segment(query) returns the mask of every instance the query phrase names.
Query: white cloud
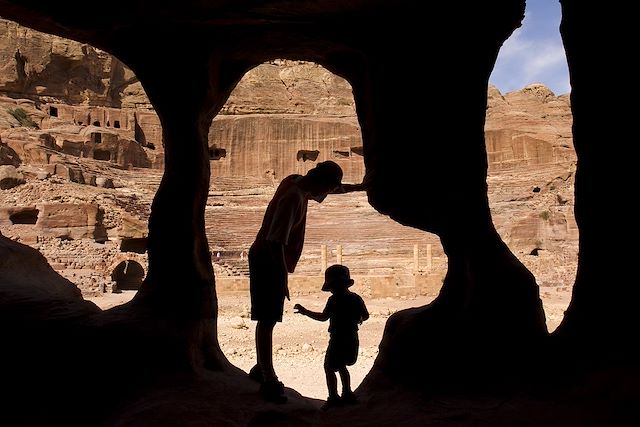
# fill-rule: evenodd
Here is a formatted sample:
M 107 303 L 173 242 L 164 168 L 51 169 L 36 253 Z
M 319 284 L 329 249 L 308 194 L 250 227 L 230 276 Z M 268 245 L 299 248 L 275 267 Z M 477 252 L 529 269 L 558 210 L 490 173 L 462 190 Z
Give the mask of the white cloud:
M 565 52 L 559 34 L 536 38 L 527 35 L 520 27 L 512 35 L 503 45 L 499 53 L 490 81 L 503 93 L 519 89 L 531 83 L 542 83 L 546 85 L 557 95 L 566 93 L 570 91 Z
M 501 56 L 503 60 L 507 61 L 516 56 L 522 55 L 531 45 L 532 41 L 525 39 L 522 35 L 522 28 L 517 28 L 512 34 L 510 38 L 506 40 L 500 50 L 498 59 L 499 61 Z

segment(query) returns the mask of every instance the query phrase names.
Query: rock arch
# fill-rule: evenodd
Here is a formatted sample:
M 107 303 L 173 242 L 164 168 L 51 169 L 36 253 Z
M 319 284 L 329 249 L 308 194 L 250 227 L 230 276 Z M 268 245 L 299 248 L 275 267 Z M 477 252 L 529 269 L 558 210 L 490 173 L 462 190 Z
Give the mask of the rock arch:
M 138 290 L 140 287 L 148 269 L 147 260 L 145 256 L 131 253 L 125 254 L 118 254 L 111 262 L 107 269 L 106 273 L 110 275 L 114 284 L 114 290 Z
M 637 272 L 627 248 L 627 233 L 612 233 L 609 223 L 624 231 L 636 229 L 635 211 L 612 212 L 608 203 L 635 194 L 635 178 L 620 179 L 618 188 L 606 193 L 598 190 L 602 177 L 635 170 L 635 158 L 612 149 L 612 141 L 631 151 L 636 131 L 631 113 L 602 105 L 627 105 L 624 91 L 592 90 L 603 82 L 633 81 L 626 63 L 635 46 L 623 31 L 629 11 L 618 3 L 563 0 L 562 36 L 566 47 L 572 85 L 573 133 L 578 162 L 576 177 L 576 220 L 580 229 L 580 258 L 573 298 L 563 323 L 549 341 L 535 280 L 510 252 L 494 230 L 486 195 L 486 151 L 483 132 L 488 78 L 500 46 L 523 19 L 524 0 L 504 0 L 435 2 L 391 1 L 361 2 L 328 1 L 304 3 L 284 1 L 238 2 L 231 7 L 224 1 L 166 3 L 148 9 L 142 0 L 129 1 L 130 13 L 124 15 L 118 7 L 106 9 L 98 17 L 74 5 L 0 0 L 3 17 L 106 49 L 128 64 L 145 88 L 161 120 L 165 147 L 165 174 L 153 204 L 149 224 L 149 272 L 136 298 L 125 307 L 105 313 L 78 316 L 83 321 L 90 316 L 94 329 L 71 328 L 77 340 L 67 338 L 68 349 L 85 351 L 86 359 L 109 350 L 105 341 L 129 346 L 145 364 L 127 374 L 140 380 L 162 373 L 209 368 L 241 375 L 226 363 L 217 343 L 217 297 L 203 221 L 210 175 L 207 133 L 212 121 L 243 74 L 256 65 L 277 58 L 313 61 L 350 80 L 362 129 L 365 167 L 374 174 L 368 200 L 376 209 L 403 224 L 439 234 L 450 262 L 441 294 L 433 304 L 399 313 L 389 321 L 376 368 L 363 387 L 363 392 L 397 392 L 386 404 L 404 404 L 407 390 L 425 390 L 428 379 L 465 391 L 464 382 L 497 386 L 512 374 L 536 374 L 537 356 L 553 341 L 574 366 L 598 367 L 610 380 L 618 369 L 637 368 L 639 357 L 634 338 L 639 330 Z M 55 328 L 40 317 L 34 316 L 24 333 L 49 333 Z M 432 113 L 401 108 L 417 98 L 439 103 Z M 392 144 L 402 144 L 414 154 L 399 161 L 387 153 Z M 412 61 L 403 64 L 396 59 L 428 55 L 431 60 L 421 69 Z M 260 414 L 284 420 L 295 415 L 264 411 Z M 414 421 L 415 408 L 404 406 L 404 420 Z M 26 372 L 39 366 L 40 358 L 30 364 L 17 358 Z M 415 90 L 407 91 L 402 82 L 420 80 Z M 35 375 L 33 384 L 57 384 Z M 399 411 L 392 411 L 395 423 L 400 423 Z M 64 354 L 53 361 L 70 363 Z M 603 26 L 593 32 L 594 21 Z M 54 372 L 37 371 L 55 378 Z M 425 136 L 425 124 L 433 131 Z

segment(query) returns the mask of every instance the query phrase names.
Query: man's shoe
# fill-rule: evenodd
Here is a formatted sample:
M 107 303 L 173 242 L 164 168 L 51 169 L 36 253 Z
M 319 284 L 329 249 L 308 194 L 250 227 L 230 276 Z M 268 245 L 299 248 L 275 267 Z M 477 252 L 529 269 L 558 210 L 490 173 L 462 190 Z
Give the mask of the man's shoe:
M 262 370 L 259 365 L 255 364 L 250 370 L 248 375 L 250 379 L 251 379 L 261 384 L 264 383 L 264 379 L 263 375 Z
M 278 381 L 277 379 L 274 379 L 263 382 L 260 387 L 260 394 L 263 399 L 267 401 L 279 404 L 287 403 L 287 397 L 284 393 L 284 388 L 283 383 Z

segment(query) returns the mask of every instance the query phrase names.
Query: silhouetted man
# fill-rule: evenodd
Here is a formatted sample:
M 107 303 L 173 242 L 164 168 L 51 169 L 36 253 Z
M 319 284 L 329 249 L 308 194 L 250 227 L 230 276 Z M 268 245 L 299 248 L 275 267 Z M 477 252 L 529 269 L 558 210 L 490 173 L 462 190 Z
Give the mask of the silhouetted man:
M 256 346 L 257 364 L 250 370 L 249 377 L 261 383 L 260 394 L 266 400 L 278 403 L 286 402 L 283 385 L 278 379 L 273 367 L 272 348 L 272 335 L 275 324 L 282 321 L 285 296 L 289 300 L 288 273 L 293 273 L 302 252 L 304 241 L 308 200 L 314 200 L 321 203 L 330 192 L 346 192 L 341 185 L 343 173 L 339 165 L 331 161 L 325 161 L 318 164 L 305 175 L 290 175 L 282 180 L 266 210 L 261 227 L 248 253 L 250 274 L 251 318 L 257 321 L 255 338 Z

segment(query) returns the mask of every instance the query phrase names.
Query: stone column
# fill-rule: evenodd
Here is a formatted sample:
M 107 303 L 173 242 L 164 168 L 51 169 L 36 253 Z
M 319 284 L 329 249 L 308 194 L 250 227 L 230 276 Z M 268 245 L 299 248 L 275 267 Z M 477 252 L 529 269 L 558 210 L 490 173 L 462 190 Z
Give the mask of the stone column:
M 337 245 L 336 248 L 336 260 L 337 264 L 342 264 L 342 245 Z
M 323 274 L 327 267 L 327 246 L 323 244 L 322 246 L 321 244 L 321 274 L 322 272 Z
M 426 247 L 426 264 L 427 272 L 430 273 L 432 268 L 432 246 L 431 244 L 427 244 Z
M 419 272 L 419 251 L 418 244 L 414 244 L 413 249 L 413 266 L 414 274 L 418 274 Z
M 205 227 L 205 211 L 210 181 L 210 168 L 208 150 L 208 134 L 214 115 L 219 111 L 244 72 L 242 67 L 224 61 L 223 57 L 190 45 L 181 52 L 189 60 L 187 64 L 165 55 L 162 50 L 167 41 L 159 38 L 134 59 L 133 67 L 161 121 L 165 164 L 162 180 L 152 203 L 148 226 L 148 274 L 132 303 L 153 307 L 150 311 L 168 323 L 172 320 L 177 324 L 170 332 L 167 351 L 175 353 L 175 365 L 185 362 L 179 358 L 186 358 L 189 365 L 198 368 L 216 369 L 229 364 L 217 342 L 217 300 L 212 262 Z M 176 79 L 184 83 L 178 85 L 172 84 Z

